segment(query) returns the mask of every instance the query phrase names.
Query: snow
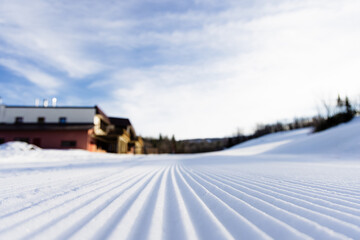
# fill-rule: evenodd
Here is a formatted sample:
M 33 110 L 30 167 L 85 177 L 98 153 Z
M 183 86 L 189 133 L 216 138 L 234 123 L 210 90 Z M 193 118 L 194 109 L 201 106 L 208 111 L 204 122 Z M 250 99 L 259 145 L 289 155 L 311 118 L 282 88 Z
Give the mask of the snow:
M 353 121 L 313 135 L 310 128 L 272 134 L 243 143 L 228 150 L 214 153 L 181 155 L 122 155 L 94 153 L 78 150 L 44 150 L 22 143 L 9 143 L 0 146 L 0 239 L 360 239 L 360 119 L 356 117 Z
M 19 152 L 20 151 L 37 150 L 41 149 L 40 148 L 34 145 L 23 142 L 13 141 L 15 142 L 11 142 L 5 143 L 0 145 L 0 150 L 5 151 Z

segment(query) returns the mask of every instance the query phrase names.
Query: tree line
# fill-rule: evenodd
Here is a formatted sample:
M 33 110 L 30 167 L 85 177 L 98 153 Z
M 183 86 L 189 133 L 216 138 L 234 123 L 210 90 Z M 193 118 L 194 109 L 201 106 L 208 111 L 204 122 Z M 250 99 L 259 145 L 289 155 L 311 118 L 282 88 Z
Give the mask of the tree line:
M 310 118 L 294 118 L 292 122 L 286 123 L 280 121 L 269 124 L 257 124 L 255 131 L 251 134 L 245 135 L 238 131 L 233 137 L 196 139 L 184 140 L 176 140 L 174 134 L 171 138 L 160 134 L 158 138 L 143 138 L 144 142 L 144 152 L 147 153 L 199 153 L 217 151 L 225 149 L 249 140 L 253 139 L 272 133 L 292 130 L 309 127 L 313 127 L 313 132 L 319 132 L 344 122 L 350 121 L 355 115 L 359 113 L 360 107 L 360 102 L 357 104 L 352 104 L 347 96 L 341 98 L 339 94 L 336 100 L 335 104 L 328 103 L 323 102 L 323 111 L 319 112 L 318 115 Z

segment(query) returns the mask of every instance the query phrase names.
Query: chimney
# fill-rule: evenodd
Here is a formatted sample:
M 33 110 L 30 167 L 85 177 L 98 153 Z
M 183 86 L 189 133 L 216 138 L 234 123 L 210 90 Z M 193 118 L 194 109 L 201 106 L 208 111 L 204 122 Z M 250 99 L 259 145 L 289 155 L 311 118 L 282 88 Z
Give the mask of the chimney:
M 57 98 L 53 97 L 52 100 L 52 107 L 56 107 L 57 102 Z
M 39 107 L 40 103 L 40 99 L 36 98 L 35 101 L 35 106 L 38 107 Z
M 48 99 L 43 99 L 43 107 L 48 107 L 49 103 Z

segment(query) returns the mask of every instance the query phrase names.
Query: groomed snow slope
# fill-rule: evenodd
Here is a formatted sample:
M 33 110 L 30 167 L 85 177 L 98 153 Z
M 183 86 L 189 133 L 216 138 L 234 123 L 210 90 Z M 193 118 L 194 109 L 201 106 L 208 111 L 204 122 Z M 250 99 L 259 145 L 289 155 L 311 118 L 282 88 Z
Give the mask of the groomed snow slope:
M 122 156 L 107 154 L 94 154 L 82 151 L 28 150 L 21 151 L 8 147 L 0 150 L 0 239 L 352 239 L 360 239 L 360 183 L 359 118 L 351 122 L 312 136 L 309 129 L 275 134 L 248 142 L 229 150 L 210 154 L 180 155 Z

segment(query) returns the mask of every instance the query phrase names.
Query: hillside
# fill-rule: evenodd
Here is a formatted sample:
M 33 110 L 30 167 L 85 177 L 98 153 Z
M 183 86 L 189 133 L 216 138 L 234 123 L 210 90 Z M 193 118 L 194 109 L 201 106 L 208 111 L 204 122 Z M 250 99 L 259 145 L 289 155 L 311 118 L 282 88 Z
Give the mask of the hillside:
M 240 144 L 228 150 L 205 154 L 132 156 L 132 155 L 97 154 L 80 151 L 41 150 L 15 143 L 0 147 L 0 239 L 7 239 L 280 239 L 358 239 L 360 235 L 360 161 L 359 142 L 360 120 L 356 118 L 350 122 L 317 134 L 311 134 L 311 128 L 272 134 Z
M 349 155 L 353 155 L 360 156 L 360 116 L 348 123 L 339 125 L 322 132 L 312 133 L 312 129 L 308 128 L 282 132 L 274 133 L 255 139 L 246 142 L 235 146 L 227 151 L 235 152 L 238 154 L 256 154 L 260 153 L 267 154 L 290 154 L 294 155 L 303 154 L 311 154 L 336 155 L 340 156 Z

